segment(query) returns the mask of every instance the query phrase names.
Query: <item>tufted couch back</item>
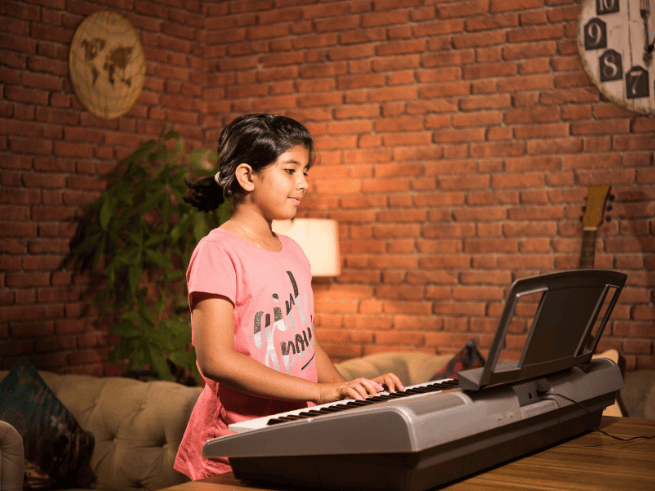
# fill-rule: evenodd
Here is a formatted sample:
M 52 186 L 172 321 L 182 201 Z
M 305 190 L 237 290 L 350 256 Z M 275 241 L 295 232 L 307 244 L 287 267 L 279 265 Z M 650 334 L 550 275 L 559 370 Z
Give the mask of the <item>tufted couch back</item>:
M 188 480 L 185 476 L 173 470 L 173 465 L 177 451 L 195 403 L 202 390 L 198 387 L 189 387 L 171 382 L 159 381 L 144 382 L 131 379 L 112 377 L 100 378 L 82 375 L 60 375 L 49 372 L 40 372 L 41 376 L 82 427 L 94 435 L 95 443 L 91 466 L 97 478 L 96 489 L 117 491 L 155 490 L 174 485 Z M 0 380 L 6 376 L 7 372 L 0 371 Z

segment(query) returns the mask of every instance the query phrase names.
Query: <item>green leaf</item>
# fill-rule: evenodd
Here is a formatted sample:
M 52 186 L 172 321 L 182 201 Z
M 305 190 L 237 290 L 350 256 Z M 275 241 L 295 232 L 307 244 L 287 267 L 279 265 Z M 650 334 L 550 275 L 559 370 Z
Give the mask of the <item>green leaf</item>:
M 127 157 L 120 161 L 119 164 L 132 163 L 138 163 L 146 160 L 152 149 L 157 143 L 155 140 L 148 140 L 141 145 L 131 154 Z
M 151 344 L 148 344 L 148 352 L 150 360 L 150 368 L 158 373 L 160 379 L 170 381 L 172 377 L 165 358 L 161 352 L 159 348 Z
M 146 341 L 141 341 L 136 347 L 129 359 L 128 366 L 128 370 L 135 370 L 142 369 L 148 361 L 146 353 L 147 347 L 148 345 Z
M 167 353 L 167 356 L 172 363 L 188 370 L 193 370 L 195 367 L 195 356 L 184 350 L 181 349 L 173 351 Z
M 155 313 L 156 311 L 158 317 L 161 317 L 162 314 L 166 303 L 166 299 L 164 295 L 163 294 L 158 297 L 158 298 L 155 305 Z
M 191 327 L 189 323 L 173 318 L 161 320 L 160 329 L 164 329 L 175 337 L 177 342 L 181 344 L 187 344 L 192 341 L 191 336 Z
M 145 249 L 144 253 L 147 259 L 157 266 L 161 268 L 173 268 L 172 263 L 168 257 L 158 251 L 154 251 L 150 249 Z
M 147 322 L 150 326 L 154 327 L 157 322 L 157 318 L 155 313 L 150 306 L 144 303 L 141 303 L 140 307 L 138 312 Z
M 130 344 L 127 339 L 122 339 L 119 343 L 110 353 L 108 357 L 108 361 L 112 362 L 116 362 L 124 360 L 129 358 L 134 348 Z
M 163 139 L 164 140 L 166 141 L 174 138 L 178 138 L 181 136 L 175 131 L 172 130 L 167 132 Z
M 122 337 L 127 338 L 136 338 L 144 335 L 143 331 L 134 325 L 128 322 L 123 322 L 113 327 L 112 331 L 116 334 Z
M 166 241 L 171 239 L 166 234 L 163 234 L 159 235 L 154 235 L 147 240 L 143 245 L 147 248 L 154 248 L 160 245 Z
M 116 251 L 113 262 L 116 263 L 116 267 L 134 265 L 140 265 L 141 261 L 140 252 L 142 237 L 139 230 L 134 230 L 126 237 L 130 244 L 124 244 Z
M 142 312 L 140 311 L 131 310 L 126 312 L 122 315 L 122 320 L 133 322 L 131 323 L 140 325 L 143 329 L 147 328 L 150 329 L 154 326 L 155 322 L 150 322 L 150 320 L 140 313 Z
M 187 155 L 193 173 L 202 176 L 210 176 L 215 174 L 216 172 L 215 168 L 218 155 L 216 151 L 208 148 L 200 148 L 190 151 Z
M 153 191 L 151 190 L 147 191 L 146 196 L 140 208 L 140 213 L 144 213 L 152 209 L 158 204 L 163 202 L 167 193 L 165 189 L 158 189 Z
M 159 145 L 151 155 L 151 160 L 158 162 L 164 162 L 170 160 L 175 154 L 169 150 L 163 145 Z
M 180 218 L 176 224 L 173 227 L 169 233 L 170 238 L 173 243 L 177 242 L 183 235 L 184 231 L 188 229 L 189 220 L 191 216 L 191 212 L 188 214 L 186 214 Z
M 100 212 L 100 225 L 102 229 L 106 231 L 113 214 L 109 196 L 105 195 L 105 198 L 102 205 Z
M 168 282 L 169 281 L 173 281 L 177 279 L 182 278 L 185 274 L 183 271 L 179 270 L 172 270 L 174 271 L 170 271 L 166 272 L 163 276 L 163 279 Z
M 170 196 L 168 192 L 163 193 L 162 212 L 162 224 L 165 232 L 169 226 L 169 222 L 172 206 Z
M 174 145 L 175 149 L 178 154 L 184 154 L 185 146 L 185 142 L 184 138 L 180 137 L 175 141 Z
M 206 221 L 200 214 L 196 214 L 195 221 L 194 219 L 193 233 L 194 239 L 198 242 L 209 233 L 210 229 Z
M 164 333 L 160 330 L 156 330 L 149 334 L 149 338 L 150 342 L 162 349 L 165 353 L 166 352 L 177 349 L 179 347 L 176 343 L 174 338 Z
M 130 265 L 128 272 L 128 276 L 129 286 L 131 291 L 136 291 L 139 285 L 140 280 L 142 272 L 142 269 L 140 265 Z

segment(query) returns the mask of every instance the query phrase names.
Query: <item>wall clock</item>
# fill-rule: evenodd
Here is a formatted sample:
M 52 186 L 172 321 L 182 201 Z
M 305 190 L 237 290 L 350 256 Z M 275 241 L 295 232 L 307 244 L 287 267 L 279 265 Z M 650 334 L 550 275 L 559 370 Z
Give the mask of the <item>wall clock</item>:
M 594 85 L 612 102 L 622 107 L 635 112 L 648 115 L 655 115 L 655 66 L 654 57 L 655 19 L 655 0 L 582 0 L 578 21 L 577 36 L 578 51 L 584 68 Z

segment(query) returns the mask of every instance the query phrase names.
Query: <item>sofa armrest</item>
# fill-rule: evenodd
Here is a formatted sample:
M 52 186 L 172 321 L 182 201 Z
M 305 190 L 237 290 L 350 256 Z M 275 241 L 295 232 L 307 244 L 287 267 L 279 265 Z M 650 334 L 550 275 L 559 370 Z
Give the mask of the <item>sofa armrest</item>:
M 23 439 L 15 428 L 7 422 L 0 420 L 0 491 L 19 491 L 22 489 L 24 476 L 24 456 Z

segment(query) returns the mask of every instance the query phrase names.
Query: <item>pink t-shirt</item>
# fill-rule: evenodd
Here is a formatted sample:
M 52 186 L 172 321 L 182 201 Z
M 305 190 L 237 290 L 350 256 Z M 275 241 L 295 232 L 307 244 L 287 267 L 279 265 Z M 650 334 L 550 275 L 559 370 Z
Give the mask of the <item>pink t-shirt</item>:
M 318 381 L 314 354 L 313 299 L 310 264 L 299 245 L 287 236 L 278 235 L 283 247 L 280 252 L 267 251 L 225 230 L 215 229 L 199 242 L 192 255 L 187 273 L 190 304 L 193 292 L 204 292 L 223 296 L 233 303 L 234 349 L 275 370 L 314 382 Z M 205 378 L 206 385 L 195 406 L 176 457 L 174 468 L 195 480 L 231 471 L 227 458 L 202 459 L 202 447 L 207 440 L 232 433 L 227 425 L 237 422 L 305 407 L 308 403 L 259 398 L 247 395 Z

